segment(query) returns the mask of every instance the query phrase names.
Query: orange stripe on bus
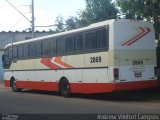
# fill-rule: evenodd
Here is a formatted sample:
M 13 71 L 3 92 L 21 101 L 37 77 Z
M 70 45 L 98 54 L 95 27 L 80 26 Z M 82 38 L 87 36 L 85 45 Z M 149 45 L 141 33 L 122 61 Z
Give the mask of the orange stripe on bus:
M 147 31 L 144 31 L 146 32 L 137 38 L 133 40 L 128 43 L 127 42 L 127 46 L 129 46 L 140 39 L 141 38 L 143 37 L 151 31 L 149 28 L 146 28 Z
M 136 35 L 132 38 L 126 41 L 122 42 L 122 46 L 127 45 L 128 46 L 139 40 L 139 39 L 143 37 L 151 31 L 150 28 L 144 28 L 140 27 L 138 28 L 142 31 L 140 33 Z
M 55 69 L 60 68 L 60 66 L 56 65 L 51 62 L 52 58 L 41 58 L 41 61 L 40 62 L 44 65 L 51 69 Z
M 62 61 L 62 56 L 58 57 L 56 57 L 54 61 L 59 64 L 65 67 L 66 68 L 75 68 L 73 66 L 66 63 Z
M 57 56 L 54 60 L 55 63 L 58 63 L 56 64 L 52 63 L 52 58 L 41 58 L 41 62 L 40 60 L 41 63 L 49 68 L 53 69 L 62 68 L 62 66 L 65 68 L 73 68 L 75 67 L 62 61 L 62 56 L 58 57 Z M 59 64 L 59 65 L 58 66 L 58 64 Z

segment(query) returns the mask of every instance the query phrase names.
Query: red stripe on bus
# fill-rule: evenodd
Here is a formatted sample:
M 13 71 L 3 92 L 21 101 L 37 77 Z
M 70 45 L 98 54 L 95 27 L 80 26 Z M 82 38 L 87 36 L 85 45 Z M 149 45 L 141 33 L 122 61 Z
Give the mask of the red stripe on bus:
M 121 45 L 123 46 L 129 42 L 133 40 L 145 32 L 146 31 L 142 28 L 140 27 L 138 28 L 142 31 L 139 33 L 129 40 L 128 40 Z
M 59 57 L 56 57 L 54 60 L 54 62 L 60 64 L 58 65 L 57 65 L 53 63 L 52 62 L 52 58 L 41 58 L 41 61 L 40 62 L 49 68 L 54 69 L 65 67 L 63 68 L 75 68 L 73 66 L 66 63 L 62 61 L 62 56 Z
M 54 64 L 51 62 L 52 58 L 41 58 L 41 61 L 40 62 L 44 65 L 51 69 L 53 69 L 62 68 L 58 66 L 59 65 Z
M 10 80 L 4 80 L 4 83 L 5 87 L 10 87 Z
M 54 61 L 59 64 L 65 67 L 66 68 L 75 68 L 73 66 L 66 63 L 62 61 L 62 56 L 58 57 L 56 57 Z
M 58 89 L 58 82 L 47 82 L 33 81 L 17 81 L 16 84 L 17 88 L 21 88 L 30 89 L 39 90 L 54 91 L 58 91 L 59 87 Z
M 139 81 L 131 82 L 113 83 L 70 83 L 71 91 L 73 93 L 86 93 L 84 94 L 99 93 L 112 92 L 116 91 L 131 90 L 135 90 L 148 88 L 157 87 L 158 85 L 158 81 L 156 80 L 148 80 L 146 81 Z M 30 89 L 39 90 L 54 91 L 58 91 L 59 89 L 59 83 L 57 82 L 48 82 L 30 81 L 17 81 L 17 87 L 19 88 Z M 8 87 L 8 83 L 10 83 L 10 81 L 5 79 L 6 87 Z
M 149 28 L 146 28 L 147 31 L 144 31 L 146 32 L 137 38 L 133 40 L 128 43 L 127 42 L 127 46 L 129 46 L 140 39 L 141 38 L 143 37 L 151 31 Z
M 123 43 L 122 46 L 127 45 L 128 46 L 139 40 L 139 39 L 143 37 L 151 31 L 150 28 L 145 28 L 145 29 L 141 27 L 138 28 L 142 31 L 141 32 L 132 38 Z
M 82 84 L 76 83 L 72 83 L 71 85 L 71 89 L 73 93 L 87 93 L 85 94 L 94 93 L 99 93 L 112 92 L 117 91 L 132 90 L 136 90 L 150 88 L 157 87 L 158 85 L 158 81 L 156 80 L 152 80 L 148 81 L 141 81 L 131 82 L 115 83 L 80 83 Z

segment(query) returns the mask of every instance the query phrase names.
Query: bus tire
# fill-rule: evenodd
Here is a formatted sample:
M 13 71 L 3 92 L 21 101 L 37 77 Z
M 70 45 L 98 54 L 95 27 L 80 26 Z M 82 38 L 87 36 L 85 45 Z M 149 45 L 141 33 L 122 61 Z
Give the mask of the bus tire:
M 11 87 L 14 93 L 15 92 L 21 92 L 19 91 L 23 90 L 16 87 L 16 82 L 15 78 L 12 77 L 11 80 Z
M 70 86 L 69 82 L 66 78 L 62 78 L 62 80 L 60 80 L 59 87 L 60 94 L 64 97 L 71 97 Z

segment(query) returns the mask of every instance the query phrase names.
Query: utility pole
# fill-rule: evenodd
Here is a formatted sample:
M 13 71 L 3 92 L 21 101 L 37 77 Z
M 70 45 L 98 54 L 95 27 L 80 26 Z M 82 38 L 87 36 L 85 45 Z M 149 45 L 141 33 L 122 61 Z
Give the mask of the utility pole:
M 35 31 L 34 27 L 35 29 L 34 22 L 34 0 L 32 0 L 32 22 L 31 20 L 32 26 L 32 38 L 36 37 L 34 35 L 34 29 Z

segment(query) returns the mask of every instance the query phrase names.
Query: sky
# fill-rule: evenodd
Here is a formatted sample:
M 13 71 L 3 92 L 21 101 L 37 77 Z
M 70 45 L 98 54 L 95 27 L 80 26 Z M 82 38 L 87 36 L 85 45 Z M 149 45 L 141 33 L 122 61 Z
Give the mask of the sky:
M 78 11 L 85 9 L 85 0 L 34 0 L 34 8 L 35 22 L 35 26 L 44 26 L 53 25 L 55 22 L 55 18 L 60 15 L 66 19 L 67 18 L 70 16 L 76 16 Z M 0 0 L 0 32 L 3 31 L 21 31 L 31 28 L 31 22 L 28 21 L 27 19 L 31 20 L 31 15 L 32 17 L 31 10 L 31 1 L 33 0 L 7 0 L 8 1 L 13 5 L 26 16 L 25 17 L 23 17 L 20 13 L 19 13 L 10 5 L 6 2 L 6 0 Z M 44 28 L 35 27 L 35 30 L 40 30 L 38 31 L 54 29 L 55 27 Z

